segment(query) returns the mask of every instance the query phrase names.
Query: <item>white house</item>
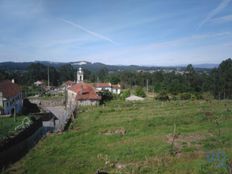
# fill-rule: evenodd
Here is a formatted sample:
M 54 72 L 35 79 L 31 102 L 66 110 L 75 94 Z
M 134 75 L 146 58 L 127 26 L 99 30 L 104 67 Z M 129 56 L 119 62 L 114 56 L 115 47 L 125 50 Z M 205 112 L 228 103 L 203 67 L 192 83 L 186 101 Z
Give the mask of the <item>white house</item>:
M 0 82 L 0 98 L 1 114 L 14 114 L 14 112 L 18 113 L 21 112 L 23 106 L 23 102 L 22 93 L 20 86 L 14 83 L 14 80 L 10 81 L 11 80 L 5 80 Z
M 95 86 L 98 91 L 108 90 L 108 91 L 113 93 L 114 94 L 120 94 L 121 90 L 121 86 L 119 84 L 115 85 L 113 85 L 110 83 L 96 83 Z
M 39 86 L 43 85 L 45 83 L 43 81 L 37 80 L 38 81 L 34 82 L 34 85 Z

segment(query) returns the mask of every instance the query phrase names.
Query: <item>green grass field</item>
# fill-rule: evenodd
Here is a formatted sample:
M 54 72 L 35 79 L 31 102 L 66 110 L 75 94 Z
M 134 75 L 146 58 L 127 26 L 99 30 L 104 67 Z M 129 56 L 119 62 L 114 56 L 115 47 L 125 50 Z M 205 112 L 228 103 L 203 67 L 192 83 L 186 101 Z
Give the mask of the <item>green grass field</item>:
M 21 124 L 22 120 L 26 117 L 24 116 L 16 116 L 16 118 L 14 122 L 14 118 L 13 116 L 11 117 L 0 117 L 0 140 L 6 138 L 4 137 L 12 135 L 16 133 L 15 131 L 15 127 L 16 127 Z
M 43 174 L 72 173 L 95 174 L 97 170 L 102 170 L 112 173 L 133 174 L 152 173 L 170 173 L 183 174 L 192 173 L 196 174 L 229 173 L 229 167 L 232 163 L 232 101 L 182 101 L 160 102 L 151 100 L 147 100 L 139 103 L 128 103 L 121 101 L 112 101 L 104 106 L 83 108 L 77 119 L 71 126 L 70 130 L 62 134 L 54 134 L 50 135 L 44 139 L 20 161 L 10 167 L 5 173 L 39 173 Z

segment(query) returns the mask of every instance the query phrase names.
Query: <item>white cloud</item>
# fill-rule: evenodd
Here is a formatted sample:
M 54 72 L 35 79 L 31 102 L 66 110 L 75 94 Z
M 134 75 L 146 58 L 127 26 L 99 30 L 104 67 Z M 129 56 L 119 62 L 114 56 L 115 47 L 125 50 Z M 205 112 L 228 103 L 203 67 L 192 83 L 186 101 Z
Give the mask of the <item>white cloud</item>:
M 219 23 L 232 22 L 232 15 L 228 15 L 224 16 L 212 19 L 210 21 L 214 23 Z
M 232 0 L 222 0 L 222 1 L 215 9 L 211 11 L 203 21 L 198 25 L 198 29 L 199 29 L 207 22 L 219 13 L 225 8 L 228 6 L 231 1 Z

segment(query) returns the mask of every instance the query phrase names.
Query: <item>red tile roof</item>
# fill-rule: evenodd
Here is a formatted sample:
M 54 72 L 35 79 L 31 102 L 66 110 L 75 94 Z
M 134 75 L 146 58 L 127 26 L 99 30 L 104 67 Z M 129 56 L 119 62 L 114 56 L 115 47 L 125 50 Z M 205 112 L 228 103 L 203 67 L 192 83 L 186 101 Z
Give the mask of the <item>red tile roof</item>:
M 76 83 L 70 80 L 69 80 L 64 83 L 68 86 L 71 86 L 75 84 Z
M 120 84 L 116 84 L 118 85 L 112 85 L 112 88 L 116 89 L 120 89 L 121 88 Z
M 101 97 L 97 95 L 95 88 L 91 85 L 86 83 L 79 83 L 77 84 L 76 84 L 68 88 L 70 90 L 76 93 L 77 93 L 76 99 L 79 100 L 100 100 L 101 98 Z
M 111 87 L 111 83 L 96 83 L 95 86 L 98 87 Z
M 116 89 L 120 89 L 122 87 L 118 84 L 114 85 L 110 83 L 96 83 L 95 86 L 96 88 L 100 87 L 98 88 L 108 87 Z
M 1 81 L 0 84 L 0 92 L 4 93 L 3 94 L 4 99 L 5 98 L 9 98 L 17 95 L 21 92 L 21 90 L 20 86 L 14 83 L 13 83 L 9 80 L 3 80 L 5 81 Z

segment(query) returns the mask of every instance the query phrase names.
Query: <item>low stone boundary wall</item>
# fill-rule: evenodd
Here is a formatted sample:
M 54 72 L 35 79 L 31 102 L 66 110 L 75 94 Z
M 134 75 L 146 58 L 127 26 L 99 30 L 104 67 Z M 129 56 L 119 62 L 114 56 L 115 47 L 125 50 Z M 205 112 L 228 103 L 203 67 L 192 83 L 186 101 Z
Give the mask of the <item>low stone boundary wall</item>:
M 0 143 L 0 168 L 3 168 L 12 163 L 18 160 L 22 157 L 39 141 L 49 130 L 50 129 L 45 129 L 42 127 L 42 123 L 41 119 L 39 119 L 32 123 L 29 127 L 25 129 L 13 138 L 10 138 Z
M 74 117 L 76 113 L 76 107 L 71 108 L 67 110 L 62 109 L 58 107 L 51 107 L 50 109 L 50 113 L 44 113 L 37 114 L 38 116 L 33 118 L 35 119 L 32 124 L 14 137 L 5 140 L 1 142 L 0 143 L 0 170 L 5 168 L 10 164 L 14 163 L 26 154 L 41 138 L 49 132 L 63 131 L 67 129 L 70 123 Z M 50 114 L 54 114 L 56 118 L 55 122 L 52 118 Z M 55 123 L 55 125 L 49 124 L 45 124 L 46 122 L 50 121 L 51 123 Z M 47 114 L 47 118 L 45 115 Z M 43 125 L 44 122 L 44 127 Z
M 39 106 L 51 107 L 64 105 L 65 100 L 63 98 L 51 99 L 48 100 L 40 98 L 28 98 L 30 102 L 38 105 Z
M 9 114 L 7 115 L 0 115 L 0 117 L 4 118 L 5 117 L 11 117 L 11 115 Z

